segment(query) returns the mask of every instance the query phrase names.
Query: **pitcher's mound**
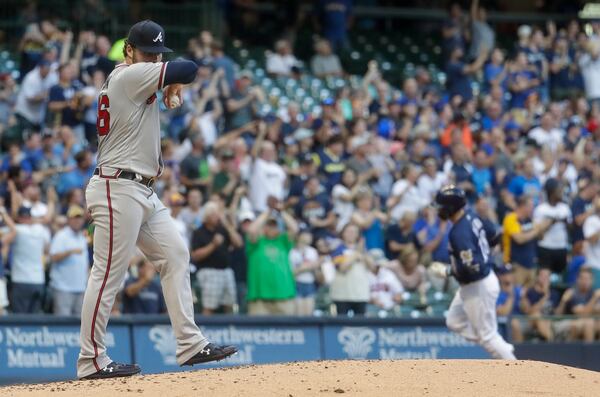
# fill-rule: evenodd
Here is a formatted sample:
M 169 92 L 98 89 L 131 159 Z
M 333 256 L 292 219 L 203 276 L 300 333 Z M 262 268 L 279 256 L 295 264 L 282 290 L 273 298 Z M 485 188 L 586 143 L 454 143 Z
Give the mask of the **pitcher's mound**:
M 563 396 L 600 396 L 600 373 L 541 362 L 527 361 L 457 360 L 402 360 L 398 361 L 326 361 L 201 370 L 178 373 L 171 373 L 98 381 L 78 381 L 62 382 L 39 385 L 22 385 L 0 388 L 0 396 L 80 397 L 85 396 L 144 396 L 171 397 L 206 396 L 225 397 L 229 396 L 258 397 L 272 396 L 285 397 L 342 395 L 349 396 L 518 396 L 545 395 L 554 397 Z

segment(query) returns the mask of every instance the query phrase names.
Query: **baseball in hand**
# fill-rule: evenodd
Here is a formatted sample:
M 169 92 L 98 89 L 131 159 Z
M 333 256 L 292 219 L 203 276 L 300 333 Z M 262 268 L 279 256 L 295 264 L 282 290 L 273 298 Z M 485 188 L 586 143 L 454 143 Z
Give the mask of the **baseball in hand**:
M 169 97 L 169 107 L 172 109 L 180 106 L 181 104 L 178 95 L 173 95 Z

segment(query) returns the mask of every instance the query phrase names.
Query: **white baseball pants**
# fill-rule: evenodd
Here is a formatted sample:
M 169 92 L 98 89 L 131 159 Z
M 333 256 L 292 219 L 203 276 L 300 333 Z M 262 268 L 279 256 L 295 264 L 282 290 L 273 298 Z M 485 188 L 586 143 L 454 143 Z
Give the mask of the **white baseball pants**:
M 94 176 L 90 181 L 86 191 L 87 204 L 95 225 L 93 265 L 85 293 L 81 318 L 80 351 L 77 366 L 77 376 L 81 378 L 99 371 L 112 361 L 107 355 L 105 341 L 107 323 L 118 291 L 123 281 L 136 245 L 156 267 L 159 273 L 165 301 L 177 341 L 176 361 L 181 365 L 207 345 L 207 341 L 195 323 L 189 272 L 189 253 L 184 242 L 177 231 L 168 210 L 151 189 L 137 182 L 124 179 Z
M 490 274 L 483 279 L 460 287 L 456 293 L 449 308 L 446 324 L 449 329 L 461 335 L 466 339 L 479 344 L 495 359 L 504 359 L 515 360 L 516 358 L 513 353 L 514 347 L 503 339 L 497 332 L 496 303 L 500 290 L 498 279 L 494 272 L 490 270 Z

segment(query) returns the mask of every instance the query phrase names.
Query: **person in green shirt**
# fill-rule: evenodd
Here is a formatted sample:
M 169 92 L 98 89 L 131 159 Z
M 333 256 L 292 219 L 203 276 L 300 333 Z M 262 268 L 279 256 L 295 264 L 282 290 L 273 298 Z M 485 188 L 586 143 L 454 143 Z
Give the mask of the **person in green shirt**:
M 289 254 L 293 247 L 294 238 L 298 231 L 298 225 L 292 216 L 281 210 L 282 206 L 281 202 L 277 202 L 268 210 L 263 213 L 250 225 L 247 235 L 246 250 L 248 261 L 247 290 L 248 312 L 252 315 L 294 315 L 295 282 L 289 259 Z M 279 223 L 280 218 L 285 225 L 285 231 L 280 231 Z

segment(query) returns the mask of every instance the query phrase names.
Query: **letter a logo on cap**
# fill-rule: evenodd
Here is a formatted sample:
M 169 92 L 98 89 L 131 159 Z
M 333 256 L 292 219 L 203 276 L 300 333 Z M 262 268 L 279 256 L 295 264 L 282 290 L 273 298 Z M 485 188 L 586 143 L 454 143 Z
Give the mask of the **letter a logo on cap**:
M 161 42 L 163 41 L 162 36 L 162 32 L 159 32 L 159 33 L 156 38 L 153 39 L 153 42 Z

